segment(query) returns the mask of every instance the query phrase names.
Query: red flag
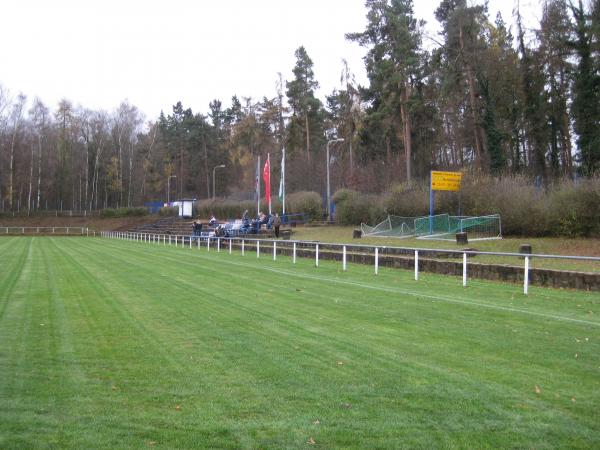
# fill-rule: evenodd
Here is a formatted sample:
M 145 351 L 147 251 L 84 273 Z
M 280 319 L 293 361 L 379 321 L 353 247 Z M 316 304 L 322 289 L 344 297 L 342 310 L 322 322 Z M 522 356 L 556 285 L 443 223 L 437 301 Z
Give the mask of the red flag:
M 270 191 L 270 157 L 268 156 L 267 160 L 265 163 L 263 170 L 263 180 L 265 184 L 265 196 L 267 203 L 270 203 L 271 196 Z

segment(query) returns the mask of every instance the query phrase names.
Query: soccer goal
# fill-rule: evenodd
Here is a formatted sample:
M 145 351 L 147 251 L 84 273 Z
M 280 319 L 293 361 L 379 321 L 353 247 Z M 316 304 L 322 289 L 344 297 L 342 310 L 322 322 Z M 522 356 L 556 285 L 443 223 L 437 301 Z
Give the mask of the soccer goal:
M 361 227 L 362 235 L 368 237 L 386 237 L 405 238 L 414 236 L 414 227 L 415 217 L 405 217 L 389 215 L 386 219 L 373 227 L 363 223 L 361 223 Z
M 468 240 L 475 240 L 502 239 L 500 215 L 476 216 L 451 216 L 447 214 L 417 217 L 405 217 L 389 215 L 385 220 L 373 227 L 363 223 L 360 228 L 364 237 L 391 237 L 400 238 L 415 237 L 419 239 L 444 240 L 452 241 L 456 240 L 456 233 L 463 232 L 468 233 Z
M 442 215 L 423 218 L 419 219 L 419 224 L 415 226 L 417 238 L 422 239 L 442 240 L 455 241 L 457 232 L 466 232 L 470 241 L 502 239 L 501 219 L 499 214 L 485 216 L 472 216 L 466 217 Z

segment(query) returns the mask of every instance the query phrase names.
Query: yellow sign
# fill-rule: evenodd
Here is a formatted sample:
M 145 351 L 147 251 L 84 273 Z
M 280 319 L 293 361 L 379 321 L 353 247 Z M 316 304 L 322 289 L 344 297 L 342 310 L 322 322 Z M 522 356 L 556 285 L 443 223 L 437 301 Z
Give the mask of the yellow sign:
M 461 186 L 462 172 L 431 171 L 431 190 L 450 191 L 459 191 Z

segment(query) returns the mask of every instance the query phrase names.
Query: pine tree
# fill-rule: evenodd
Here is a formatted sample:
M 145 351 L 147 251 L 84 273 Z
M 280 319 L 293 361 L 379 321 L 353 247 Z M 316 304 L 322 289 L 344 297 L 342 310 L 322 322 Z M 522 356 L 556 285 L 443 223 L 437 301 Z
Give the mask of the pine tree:
M 420 79 L 421 51 L 421 34 L 413 12 L 413 0 L 367 0 L 367 26 L 364 32 L 347 34 L 347 38 L 369 49 L 365 60 L 370 86 L 367 92 L 372 106 L 369 111 L 371 115 L 370 122 L 377 118 L 386 120 L 389 125 L 382 128 L 394 129 L 404 148 L 404 156 L 407 181 L 412 178 L 413 144 L 413 124 L 411 108 L 415 99 L 413 95 L 415 83 Z M 390 135 L 386 139 L 388 150 L 390 147 Z

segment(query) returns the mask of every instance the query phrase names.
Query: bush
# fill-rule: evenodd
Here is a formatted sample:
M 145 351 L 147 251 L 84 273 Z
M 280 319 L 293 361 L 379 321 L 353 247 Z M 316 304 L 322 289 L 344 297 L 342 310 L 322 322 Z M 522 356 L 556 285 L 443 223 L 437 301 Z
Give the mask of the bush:
M 286 196 L 286 212 L 293 213 L 303 213 L 307 215 L 310 220 L 322 220 L 322 207 L 321 196 L 317 193 L 313 191 L 301 191 Z
M 535 187 L 530 178 L 522 176 L 510 176 L 499 178 L 481 176 L 465 176 L 461 191 L 462 205 L 462 214 L 466 215 L 477 216 L 493 214 L 500 214 L 502 223 L 502 232 L 506 235 L 519 235 L 538 236 L 547 235 L 549 230 L 548 199 L 544 191 Z M 458 198 L 457 193 L 453 197 Z
M 549 210 L 551 227 L 550 232 L 555 235 L 572 237 L 591 236 L 600 236 L 600 179 L 583 180 L 577 184 L 565 183 L 550 193 L 549 204 Z
M 334 195 L 333 200 L 336 206 L 335 217 L 336 222 L 341 225 L 358 225 L 361 223 L 379 223 L 386 215 L 382 205 L 381 198 L 375 195 L 364 194 L 348 189 L 340 189 Z
M 429 214 L 429 185 L 414 183 L 404 183 L 393 186 L 390 193 L 383 199 L 384 210 L 389 214 L 406 217 L 418 217 Z

